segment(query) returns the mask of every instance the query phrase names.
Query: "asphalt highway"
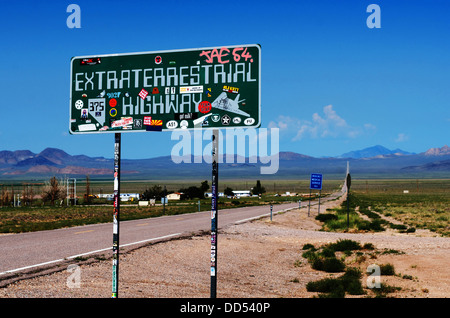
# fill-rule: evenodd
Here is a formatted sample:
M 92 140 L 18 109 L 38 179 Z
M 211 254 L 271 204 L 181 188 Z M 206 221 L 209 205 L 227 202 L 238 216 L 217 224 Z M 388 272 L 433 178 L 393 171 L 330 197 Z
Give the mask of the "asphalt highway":
M 67 260 L 99 253 L 103 253 L 107 255 L 112 255 L 112 237 L 113 227 L 112 223 L 97 224 L 45 231 L 0 235 L 0 277 L 23 271 L 35 270 L 45 266 L 51 266 Z M 200 212 L 128 221 L 120 221 L 119 238 L 120 252 L 129 247 L 136 247 L 151 242 L 168 239 L 202 231 L 211 231 L 211 211 Z M 218 210 L 218 229 L 231 225 L 270 215 L 270 205 Z M 273 214 L 291 209 L 298 208 L 298 203 L 288 203 L 284 204 L 273 205 Z M 323 198 L 321 202 L 335 198 L 339 194 L 336 194 Z M 302 207 L 307 206 L 309 201 L 302 201 Z M 315 205 L 319 201 L 311 201 L 311 205 Z

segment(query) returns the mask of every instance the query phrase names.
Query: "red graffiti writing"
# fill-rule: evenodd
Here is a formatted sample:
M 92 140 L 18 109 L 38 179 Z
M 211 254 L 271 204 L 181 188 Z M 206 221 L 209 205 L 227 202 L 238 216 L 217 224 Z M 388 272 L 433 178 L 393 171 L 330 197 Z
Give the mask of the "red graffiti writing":
M 212 63 L 216 62 L 221 64 L 225 64 L 230 62 L 230 50 L 226 48 L 221 48 L 220 50 L 215 48 L 211 50 L 206 51 L 202 51 L 199 56 L 205 56 L 205 63 Z M 242 60 L 253 62 L 253 59 L 251 55 L 247 50 L 247 48 L 239 47 L 233 49 L 231 53 L 235 62 L 238 62 Z

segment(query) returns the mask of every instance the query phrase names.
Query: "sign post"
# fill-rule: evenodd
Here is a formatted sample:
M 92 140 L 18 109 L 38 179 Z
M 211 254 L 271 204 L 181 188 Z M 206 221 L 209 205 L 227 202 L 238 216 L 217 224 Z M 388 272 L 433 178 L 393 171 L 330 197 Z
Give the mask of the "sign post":
M 347 173 L 346 181 L 347 189 L 347 232 L 349 229 L 349 195 L 351 183 L 351 178 L 350 173 Z
M 218 171 L 219 166 L 218 165 L 219 160 L 218 156 L 219 148 L 218 150 L 219 142 L 219 132 L 215 129 L 212 135 L 212 183 L 211 190 L 212 188 L 211 207 L 211 266 L 210 273 L 211 279 L 210 294 L 211 298 L 216 298 L 217 284 L 217 250 L 218 228 Z
M 114 203 L 113 226 L 113 252 L 112 285 L 112 298 L 117 298 L 118 296 L 119 267 L 119 223 L 120 201 L 120 171 L 121 139 L 121 134 L 116 132 L 115 136 L 114 159 Z

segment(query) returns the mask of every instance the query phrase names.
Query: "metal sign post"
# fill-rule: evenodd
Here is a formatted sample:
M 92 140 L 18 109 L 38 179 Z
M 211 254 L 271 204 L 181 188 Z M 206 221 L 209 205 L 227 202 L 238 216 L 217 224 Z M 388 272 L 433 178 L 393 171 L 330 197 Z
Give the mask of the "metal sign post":
M 117 298 L 118 296 L 119 267 L 119 222 L 120 200 L 120 162 L 121 134 L 116 132 L 115 136 L 114 159 L 114 202 L 113 225 L 113 257 L 112 280 L 112 298 Z
M 351 183 L 351 178 L 350 173 L 347 173 L 346 181 L 347 189 L 347 232 L 349 229 L 349 195 Z
M 217 202 L 218 198 L 218 159 L 219 131 L 215 129 L 212 135 L 212 183 L 211 190 L 212 188 L 211 207 L 211 273 L 210 271 L 211 279 L 211 298 L 216 298 L 217 284 L 217 249 L 218 227 L 218 206 Z

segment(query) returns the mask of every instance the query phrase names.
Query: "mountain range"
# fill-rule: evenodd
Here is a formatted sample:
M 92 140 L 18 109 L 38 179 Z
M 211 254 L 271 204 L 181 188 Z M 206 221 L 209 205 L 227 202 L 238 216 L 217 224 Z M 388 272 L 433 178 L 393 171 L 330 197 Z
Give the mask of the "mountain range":
M 410 153 L 402 150 L 400 149 L 390 150 L 380 145 L 376 145 L 376 146 L 371 147 L 360 150 L 353 151 L 340 155 L 339 158 L 369 158 L 378 156 L 395 155 L 408 155 L 413 154 L 415 153 Z
M 379 145 L 346 153 L 336 157 L 318 158 L 292 152 L 279 152 L 279 168 L 277 173 L 272 175 L 260 175 L 261 167 L 276 163 L 262 160 L 266 158 L 245 158 L 237 156 L 223 156 L 222 162 L 219 166 L 219 171 L 220 178 L 231 178 L 235 179 L 244 178 L 279 179 L 309 178 L 311 173 L 323 173 L 329 178 L 340 178 L 345 176 L 348 161 L 352 176 L 364 178 L 384 178 L 388 177 L 401 178 L 450 178 L 450 148 L 446 145 L 440 148 L 432 148 L 424 152 L 416 154 L 403 151 L 399 149 L 390 150 L 382 146 Z M 0 151 L 0 180 L 44 180 L 52 176 L 85 178 L 87 174 L 93 179 L 107 179 L 111 178 L 114 165 L 113 159 L 101 157 L 91 157 L 84 155 L 70 155 L 62 150 L 54 148 L 47 148 L 41 152 L 36 154 L 28 150 L 6 151 Z M 165 156 L 147 159 L 121 159 L 121 174 L 123 179 L 146 180 L 201 178 L 209 178 L 211 174 L 210 158 L 201 158 L 189 156 L 181 163 L 174 162 L 170 156 Z

